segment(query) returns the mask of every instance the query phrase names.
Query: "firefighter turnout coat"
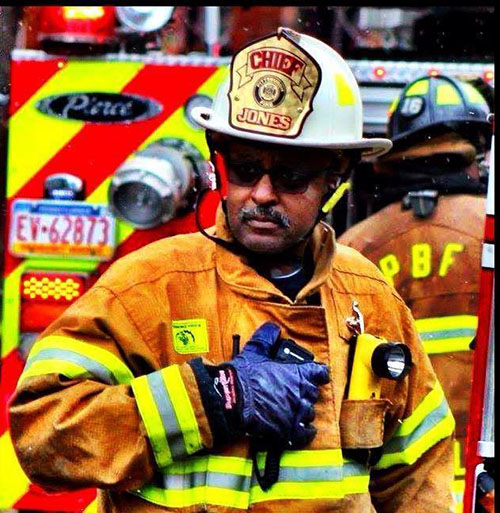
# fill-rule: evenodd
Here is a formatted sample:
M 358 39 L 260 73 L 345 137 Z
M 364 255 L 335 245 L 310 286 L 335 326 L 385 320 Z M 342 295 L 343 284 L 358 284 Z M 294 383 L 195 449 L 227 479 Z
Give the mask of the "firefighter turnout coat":
M 239 512 L 243 511 L 332 512 L 452 512 L 452 435 L 455 423 L 440 386 L 419 340 L 410 311 L 372 263 L 352 249 L 335 244 L 333 230 L 323 222 L 316 227 L 311 241 L 316 268 L 312 279 L 292 301 L 237 256 L 199 234 L 181 235 L 155 242 L 115 262 L 96 284 L 43 333 L 32 349 L 10 408 L 11 433 L 22 467 L 33 481 L 51 491 L 96 486 L 99 490 L 99 512 Z M 316 360 L 330 365 L 331 383 L 321 388 L 314 423 L 319 432 L 307 449 L 283 452 L 278 482 L 264 493 L 255 479 L 247 438 L 223 447 L 213 447 L 212 434 L 188 359 L 201 356 L 214 364 L 231 360 L 232 334 L 239 334 L 244 342 L 264 321 L 273 321 L 282 327 L 282 333 L 313 352 Z M 381 399 L 345 400 L 350 332 L 346 323 L 356 299 L 365 318 L 366 332 L 409 345 L 415 365 L 402 382 L 383 380 Z M 346 449 L 369 449 L 383 444 L 383 455 L 373 468 L 346 456 Z M 219 209 L 213 233 L 230 240 L 224 214 Z M 307 305 L 306 297 L 319 292 L 322 306 Z M 257 461 L 262 470 L 266 454 L 258 453 Z
M 463 449 L 465 443 L 472 375 L 473 355 L 469 348 L 477 326 L 477 315 L 481 250 L 485 211 L 485 197 L 461 194 L 440 197 L 436 209 L 430 217 L 421 219 L 414 216 L 412 210 L 403 210 L 400 202 L 393 203 L 351 228 L 340 237 L 341 242 L 356 249 L 380 267 L 385 276 L 395 287 L 411 310 L 423 343 L 444 390 L 457 423 L 456 437 Z M 458 477 L 463 475 L 464 452 L 462 448 L 460 458 L 456 453 L 455 472 Z

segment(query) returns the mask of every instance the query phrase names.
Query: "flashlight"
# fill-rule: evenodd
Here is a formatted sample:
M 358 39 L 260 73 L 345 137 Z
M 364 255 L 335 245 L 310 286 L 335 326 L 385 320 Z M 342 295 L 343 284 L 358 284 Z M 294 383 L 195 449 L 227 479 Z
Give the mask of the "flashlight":
M 380 377 L 400 382 L 410 371 L 412 364 L 411 353 L 407 346 L 401 343 L 389 342 L 386 339 L 363 333 L 356 338 L 355 347 L 348 393 L 348 399 L 380 399 L 381 385 Z

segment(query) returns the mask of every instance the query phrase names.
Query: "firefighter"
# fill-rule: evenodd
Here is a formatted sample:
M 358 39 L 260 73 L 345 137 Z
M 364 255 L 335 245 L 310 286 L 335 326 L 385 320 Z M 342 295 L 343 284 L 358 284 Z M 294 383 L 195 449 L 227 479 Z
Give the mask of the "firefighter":
M 419 340 L 410 312 L 373 264 L 353 250 L 335 244 L 333 229 L 321 221 L 360 153 L 378 154 L 392 146 L 387 139 L 363 139 L 360 93 L 352 72 L 339 54 L 315 38 L 280 27 L 276 33 L 241 49 L 232 59 L 228 80 L 220 87 L 211 108 L 198 107 L 193 114 L 206 131 L 216 180 L 227 176 L 227 191 L 217 214 L 215 226 L 201 233 L 177 236 L 155 242 L 115 262 L 99 281 L 41 335 L 31 352 L 10 407 L 11 435 L 22 467 L 34 482 L 51 491 L 93 486 L 99 488 L 100 511 L 127 512 L 193 511 L 361 511 L 400 512 L 404 511 L 449 512 L 452 504 L 452 437 L 454 421 L 439 384 Z M 380 395 L 358 399 L 349 398 L 347 383 L 360 385 L 356 366 L 349 363 L 350 350 L 362 333 L 401 343 L 411 358 L 400 381 L 379 378 Z
M 459 501 L 463 485 L 466 429 L 468 418 L 473 356 L 470 350 L 477 323 L 480 260 L 485 210 L 485 156 L 488 152 L 491 127 L 487 120 L 489 108 L 483 96 L 469 83 L 447 76 L 424 77 L 414 80 L 406 86 L 391 107 L 387 134 L 393 143 L 393 149 L 374 163 L 375 213 L 345 232 L 339 241 L 358 250 L 378 266 L 389 282 L 393 284 L 411 310 L 422 340 L 447 397 L 457 422 L 455 454 L 455 488 Z

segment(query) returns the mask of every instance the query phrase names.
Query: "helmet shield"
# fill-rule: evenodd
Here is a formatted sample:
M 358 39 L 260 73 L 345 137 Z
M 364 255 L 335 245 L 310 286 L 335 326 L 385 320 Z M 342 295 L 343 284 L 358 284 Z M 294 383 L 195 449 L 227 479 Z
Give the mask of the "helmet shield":
M 296 137 L 300 132 L 305 119 L 313 108 L 313 100 L 321 80 L 321 70 L 318 64 L 309 53 L 296 44 L 286 31 L 281 31 L 277 34 L 246 46 L 235 55 L 231 70 L 229 98 L 229 122 L 233 128 L 244 131 L 287 137 Z

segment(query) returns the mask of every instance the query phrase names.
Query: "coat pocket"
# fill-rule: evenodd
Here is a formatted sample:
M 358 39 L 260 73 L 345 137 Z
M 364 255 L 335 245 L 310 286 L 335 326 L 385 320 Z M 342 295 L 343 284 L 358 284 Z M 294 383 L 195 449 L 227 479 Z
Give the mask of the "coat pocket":
M 351 400 L 347 399 L 342 401 L 340 417 L 340 427 L 341 445 L 342 449 L 370 449 L 381 447 L 383 443 L 384 425 L 385 414 L 391 403 L 386 399 Z

